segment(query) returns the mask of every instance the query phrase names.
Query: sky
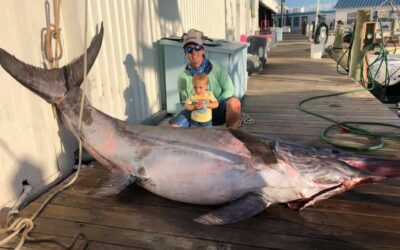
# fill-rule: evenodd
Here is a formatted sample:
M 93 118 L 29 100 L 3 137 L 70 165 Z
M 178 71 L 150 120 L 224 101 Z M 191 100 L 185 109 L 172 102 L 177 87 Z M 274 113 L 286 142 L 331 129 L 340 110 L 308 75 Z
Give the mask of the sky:
M 286 6 L 290 7 L 297 6 L 308 5 L 312 4 L 316 4 L 317 2 L 317 0 L 286 0 L 285 2 Z M 320 0 L 320 3 L 325 2 L 332 2 L 332 0 Z M 281 0 L 276 1 L 280 4 Z

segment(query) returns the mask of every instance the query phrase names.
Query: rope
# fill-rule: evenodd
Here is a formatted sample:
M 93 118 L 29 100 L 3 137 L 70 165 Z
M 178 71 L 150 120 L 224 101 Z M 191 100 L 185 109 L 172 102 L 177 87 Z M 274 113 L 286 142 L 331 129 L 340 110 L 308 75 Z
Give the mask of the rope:
M 240 118 L 238 127 L 240 127 L 244 124 L 248 125 L 252 125 L 255 124 L 255 120 L 249 115 L 244 113 L 242 113 Z
M 59 26 L 60 22 L 60 18 L 61 0 L 53 0 L 53 8 L 54 24 L 51 24 L 50 19 L 50 5 L 48 1 L 45 2 L 46 20 L 46 27 L 42 29 L 41 33 L 42 39 L 42 49 L 43 55 L 48 62 L 50 68 L 59 68 L 59 61 L 62 57 L 63 53 L 63 49 L 61 41 L 61 30 Z M 54 47 L 55 51 L 53 54 L 53 48 Z M 53 44 L 53 38 L 55 43 Z
M 14 232 L 0 242 L 0 246 L 2 246 L 18 235 L 22 232 L 22 236 L 18 244 L 15 248 L 17 250 L 21 249 L 25 241 L 33 241 L 37 242 L 42 241 L 48 241 L 53 242 L 67 249 L 72 247 L 79 238 L 83 238 L 85 236 L 82 234 L 78 234 L 74 237 L 72 242 L 68 245 L 62 242 L 55 237 L 49 237 L 33 238 L 28 234 L 34 229 L 34 224 L 33 220 L 40 214 L 48 203 L 57 195 L 69 187 L 75 182 L 78 177 L 81 166 L 81 154 L 80 157 L 78 169 L 73 179 L 64 186 L 59 189 L 45 200 L 32 216 L 28 218 L 14 218 L 19 212 L 19 208 L 14 208 L 8 212 L 6 225 L 5 230 L 8 232 Z
M 82 159 L 82 141 L 79 137 L 79 161 L 77 170 L 74 176 L 67 184 L 60 188 L 46 199 L 31 217 L 27 218 L 14 218 L 19 213 L 19 209 L 15 207 L 8 213 L 7 218 L 6 228 L 5 228 L 7 232 L 12 232 L 9 236 L 4 239 L 0 241 L 0 246 L 2 246 L 11 240 L 15 237 L 22 233 L 21 239 L 15 249 L 20 250 L 26 241 L 41 242 L 45 241 L 55 243 L 66 249 L 69 249 L 74 246 L 78 239 L 84 240 L 83 250 L 87 245 L 88 241 L 85 235 L 81 233 L 76 234 L 70 244 L 65 244 L 55 237 L 50 236 L 46 237 L 34 238 L 29 235 L 34 228 L 34 224 L 33 220 L 40 214 L 48 203 L 57 195 L 72 185 L 77 179 L 79 175 L 81 169 Z M 88 2 L 89 1 L 85 0 L 85 21 L 84 54 L 84 74 L 83 85 L 87 83 L 87 78 L 86 74 L 87 70 L 87 52 L 86 48 L 87 44 L 87 30 Z M 85 91 L 84 85 L 83 90 L 80 106 L 79 121 L 78 126 L 78 130 L 81 131 L 82 125 L 82 118 L 84 101 Z

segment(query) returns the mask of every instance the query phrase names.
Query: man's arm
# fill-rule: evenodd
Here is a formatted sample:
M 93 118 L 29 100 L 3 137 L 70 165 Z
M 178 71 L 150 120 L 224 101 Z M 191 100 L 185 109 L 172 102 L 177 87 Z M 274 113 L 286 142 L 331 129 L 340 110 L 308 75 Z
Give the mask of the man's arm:
M 230 77 L 226 71 L 220 66 L 219 69 L 219 79 L 218 79 L 220 87 L 221 87 L 222 91 L 221 95 L 219 97 L 220 100 L 223 100 L 233 96 L 234 92 L 234 86 L 232 81 Z
M 188 94 L 187 84 L 188 80 L 181 74 L 178 79 L 178 89 L 180 100 L 181 105 L 185 106 L 185 102 L 189 97 L 189 92 Z

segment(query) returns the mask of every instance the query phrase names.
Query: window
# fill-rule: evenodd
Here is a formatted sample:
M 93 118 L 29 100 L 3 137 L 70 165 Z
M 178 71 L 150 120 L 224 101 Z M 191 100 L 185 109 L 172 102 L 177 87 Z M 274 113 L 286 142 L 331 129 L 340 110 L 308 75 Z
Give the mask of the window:
M 348 13 L 347 14 L 347 19 L 356 19 L 356 12 L 350 12 Z
M 299 17 L 294 17 L 294 22 L 293 20 L 294 24 L 293 26 L 295 27 L 299 27 Z
M 356 12 L 350 12 L 348 13 L 347 14 L 347 20 L 346 24 L 349 25 L 353 25 L 355 23 L 356 19 Z
M 287 16 L 286 19 L 286 26 L 291 26 L 291 17 Z

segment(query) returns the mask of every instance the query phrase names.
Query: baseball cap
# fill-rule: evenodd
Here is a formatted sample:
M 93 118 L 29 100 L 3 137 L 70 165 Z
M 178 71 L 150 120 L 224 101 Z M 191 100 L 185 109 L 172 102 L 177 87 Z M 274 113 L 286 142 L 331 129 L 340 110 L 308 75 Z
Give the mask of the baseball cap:
M 183 47 L 190 43 L 194 43 L 199 45 L 203 45 L 203 32 L 200 31 L 195 29 L 190 29 L 185 35 L 184 33 L 183 40 Z

